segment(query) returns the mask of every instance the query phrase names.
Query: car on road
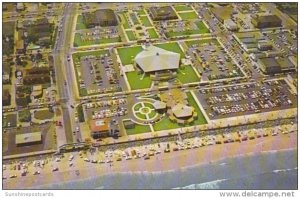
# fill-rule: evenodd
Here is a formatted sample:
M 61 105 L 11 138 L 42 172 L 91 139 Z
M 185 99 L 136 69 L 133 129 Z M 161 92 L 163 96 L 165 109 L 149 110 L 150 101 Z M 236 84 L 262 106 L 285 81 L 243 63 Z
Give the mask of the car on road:
M 57 168 L 59 167 L 56 167 L 51 170 L 54 172 L 60 170 Z
M 40 173 L 40 171 L 36 171 L 32 174 L 35 175 L 39 175 Z

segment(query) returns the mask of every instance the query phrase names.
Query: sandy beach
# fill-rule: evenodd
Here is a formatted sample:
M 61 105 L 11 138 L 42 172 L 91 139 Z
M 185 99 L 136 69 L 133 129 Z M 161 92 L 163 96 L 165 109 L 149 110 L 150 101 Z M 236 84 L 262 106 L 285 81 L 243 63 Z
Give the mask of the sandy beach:
M 3 189 L 48 188 L 47 185 L 55 184 L 58 189 L 60 183 L 69 182 L 73 182 L 77 180 L 91 180 L 94 178 L 105 175 L 115 173 L 159 173 L 171 171 L 181 170 L 188 167 L 192 167 L 198 165 L 208 165 L 211 163 L 224 159 L 228 159 L 241 156 L 253 155 L 283 150 L 293 149 L 297 149 L 297 133 L 291 133 L 289 134 L 280 134 L 277 136 L 271 136 L 258 138 L 239 143 L 239 142 L 207 146 L 193 149 L 177 151 L 171 151 L 171 153 L 163 153 L 152 156 L 149 160 L 139 159 L 125 160 L 118 162 L 113 162 L 112 166 L 106 163 L 104 164 L 94 164 L 90 162 L 86 162 L 81 158 L 75 156 L 76 162 L 74 167 L 68 167 L 68 159 L 64 158 L 60 164 L 60 170 L 52 173 L 50 165 L 48 170 L 43 171 L 40 175 L 36 175 L 28 174 L 27 176 L 3 180 Z M 77 189 L 82 187 L 76 186 L 69 187 Z M 280 163 L 285 163 L 283 159 Z M 80 174 L 76 174 L 78 170 Z M 62 163 L 64 159 L 66 162 Z M 57 188 L 52 186 L 51 188 Z

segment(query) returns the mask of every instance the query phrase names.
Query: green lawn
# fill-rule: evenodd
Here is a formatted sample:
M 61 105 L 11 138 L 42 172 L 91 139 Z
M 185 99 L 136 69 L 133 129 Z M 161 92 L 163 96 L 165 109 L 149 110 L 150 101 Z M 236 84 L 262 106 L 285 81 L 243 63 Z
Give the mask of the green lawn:
M 170 129 L 174 129 L 182 127 L 180 126 L 176 123 L 174 123 L 166 116 L 158 122 L 154 124 L 153 125 L 154 130 L 157 131 L 165 130 Z
M 84 56 L 90 56 L 92 55 L 98 57 L 102 55 L 108 54 L 109 56 L 109 51 L 107 50 L 98 50 L 96 51 L 81 52 L 75 53 L 73 55 L 73 62 L 81 61 L 80 60 L 80 58 Z
M 136 38 L 133 31 L 129 30 L 130 31 L 126 31 L 126 33 L 128 37 L 129 40 L 131 41 L 136 40 Z
M 125 16 L 126 16 L 125 12 L 121 13 L 119 15 L 121 19 L 124 29 L 130 29 L 130 26 L 128 21 Z
M 74 45 L 75 47 L 82 46 L 90 45 L 101 44 L 112 43 L 121 42 L 121 38 L 120 37 L 114 38 L 105 38 L 97 40 L 87 41 L 82 41 L 80 37 L 80 34 L 78 33 L 75 34 Z
M 200 45 L 198 44 L 213 43 L 215 45 L 219 46 L 220 44 L 217 39 L 201 39 L 197 40 L 193 40 L 185 41 L 186 45 L 190 47 L 195 44 L 196 44 Z
M 151 130 L 149 126 L 150 125 L 145 125 L 135 124 L 135 127 L 131 129 L 126 129 L 126 131 L 127 135 L 131 135 L 144 133 L 151 132 Z
M 86 25 L 84 24 L 83 17 L 82 15 L 78 15 L 76 27 L 76 30 L 87 29 Z
M 138 72 L 137 71 L 133 71 L 131 72 L 127 72 L 126 75 L 131 88 L 131 90 L 142 89 L 150 88 L 152 82 L 149 75 L 144 75 L 143 79 L 141 79 L 142 75 L 143 74 L 138 74 Z
M 133 61 L 135 57 L 138 53 L 142 51 L 142 47 L 140 46 L 133 46 L 135 47 L 130 47 L 118 48 L 117 50 L 120 57 L 121 61 L 123 65 L 133 64 Z
M 135 11 L 140 15 L 145 15 L 146 14 L 144 10 L 142 9 Z
M 181 56 L 181 58 L 185 57 L 185 55 L 181 49 L 178 43 L 176 42 L 171 42 L 173 43 L 168 43 L 158 44 L 154 45 L 163 49 L 177 53 L 179 53 Z
M 197 19 L 198 17 L 198 15 L 193 11 L 189 12 L 179 13 L 180 16 L 182 20 L 188 20 Z
M 147 107 L 152 108 L 150 109 L 154 109 L 154 107 L 151 103 L 145 102 L 144 101 L 144 106 Z
M 207 29 L 206 27 L 202 21 L 198 21 L 194 23 L 197 25 L 198 29 L 195 29 L 187 30 L 179 32 L 175 32 L 171 31 L 166 33 L 166 35 L 168 38 L 180 36 L 186 36 L 196 34 L 200 34 L 209 33 L 208 27 Z
M 189 6 L 185 5 L 177 5 L 179 6 L 174 6 L 174 9 L 177 11 L 186 11 L 191 10 L 193 9 Z
M 146 27 L 151 27 L 152 25 L 147 16 L 141 16 L 140 18 L 142 22 L 142 24 Z
M 139 25 L 140 23 L 138 19 L 136 14 L 134 13 L 130 13 L 132 14 L 129 14 L 131 19 L 134 24 L 135 25 Z
M 38 112 L 37 110 L 34 114 L 34 116 L 35 118 L 40 120 L 49 119 L 53 118 L 54 114 L 53 112 L 49 112 L 49 110 L 39 110 Z
M 137 112 L 135 113 L 137 117 L 141 119 L 145 119 L 146 120 L 147 119 L 146 115 L 145 115 L 141 113 Z
M 207 122 L 205 118 L 202 113 L 202 112 L 199 107 L 194 98 L 190 92 L 187 93 L 188 101 L 189 105 L 193 106 L 198 115 L 198 118 L 194 121 L 194 125 L 198 125 L 207 124 Z
M 18 117 L 20 122 L 30 122 L 31 120 L 31 114 L 29 110 L 20 110 L 18 113 Z
M 155 110 L 153 110 L 148 114 L 149 118 L 150 119 L 154 118 L 156 114 L 157 114 Z
M 151 39 L 158 38 L 158 34 L 156 32 L 154 28 L 150 28 L 152 29 L 147 29 L 147 30 L 149 34 Z
M 166 37 L 170 38 L 173 37 L 182 36 L 186 36 L 196 34 L 201 34 L 201 31 L 199 30 L 187 30 L 185 31 L 175 32 L 171 31 L 166 33 Z
M 142 108 L 142 104 L 140 103 L 138 103 L 138 104 L 134 106 L 134 110 L 137 111 L 141 108 Z
M 200 80 L 198 76 L 197 76 L 194 70 L 191 65 L 187 65 L 177 70 L 177 79 L 183 84 L 197 82 L 201 81 Z
M 203 33 L 209 33 L 209 30 L 202 21 L 196 21 L 195 23 L 202 34 Z

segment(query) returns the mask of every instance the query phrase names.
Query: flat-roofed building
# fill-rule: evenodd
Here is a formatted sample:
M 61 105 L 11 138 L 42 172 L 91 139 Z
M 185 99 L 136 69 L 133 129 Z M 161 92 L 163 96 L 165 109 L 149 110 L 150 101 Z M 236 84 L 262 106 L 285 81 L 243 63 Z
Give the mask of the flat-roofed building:
M 104 119 L 91 120 L 90 123 L 91 136 L 94 138 L 107 137 L 110 135 L 110 122 L 108 118 L 104 118 Z
M 224 23 L 225 20 L 230 19 L 232 14 L 233 14 L 234 10 L 232 6 L 226 6 L 222 7 L 217 7 L 211 8 L 212 13 L 214 14 L 217 19 L 223 23 Z
M 162 7 L 151 7 L 149 10 L 150 16 L 154 21 L 165 20 L 173 20 L 178 19 L 178 17 L 175 12 L 171 6 L 164 6 Z
M 182 118 L 180 119 L 188 118 L 192 116 L 194 111 L 194 108 L 183 104 L 178 103 L 180 104 L 178 104 L 173 107 L 172 106 L 172 111 L 176 118 Z
M 16 134 L 15 140 L 15 144 L 18 146 L 26 146 L 36 144 L 41 144 L 42 142 L 42 133 L 40 132 L 33 132 L 31 133 L 26 133 L 20 134 Z
M 129 119 L 125 119 L 127 120 L 123 120 L 123 124 L 125 129 L 131 129 L 135 127 L 135 123 L 131 120 Z
M 224 21 L 224 25 L 228 30 L 233 31 L 237 31 L 238 30 L 238 26 L 231 18 L 229 19 L 225 19 Z
M 87 12 L 83 13 L 83 16 L 84 22 L 88 28 L 92 28 L 96 26 L 106 27 L 111 26 L 116 26 L 118 25 L 118 21 L 116 16 L 113 10 L 109 9 L 102 9 L 92 12 Z
M 259 41 L 258 44 L 258 48 L 261 52 L 262 51 L 272 50 L 273 47 L 271 42 L 267 41 Z
M 169 70 L 178 69 L 180 61 L 180 54 L 174 52 L 168 51 L 158 47 L 152 45 L 147 47 L 135 57 L 135 61 L 136 65 L 142 69 L 144 73 L 148 72 L 152 72 L 165 70 Z
M 11 96 L 8 89 L 4 89 L 3 91 L 2 98 L 2 104 L 3 106 L 7 106 L 11 105 Z
M 282 25 L 282 21 L 278 16 L 274 15 L 256 15 L 256 17 L 253 17 L 251 21 L 253 25 L 257 28 L 264 28 L 281 27 Z
M 43 90 L 42 85 L 34 85 L 32 86 L 32 90 L 31 94 L 34 98 L 38 98 L 42 97 L 43 93 Z
M 286 72 L 293 71 L 295 70 L 295 66 L 288 58 L 284 57 L 268 57 L 266 58 L 262 58 L 258 59 L 258 63 L 260 67 L 261 70 L 266 74 L 274 74 L 282 72 Z

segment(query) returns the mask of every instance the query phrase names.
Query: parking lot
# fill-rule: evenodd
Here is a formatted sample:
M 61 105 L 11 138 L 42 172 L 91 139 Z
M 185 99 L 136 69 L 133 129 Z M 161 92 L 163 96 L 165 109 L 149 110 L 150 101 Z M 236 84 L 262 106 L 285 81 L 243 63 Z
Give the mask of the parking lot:
M 3 128 L 5 128 L 16 127 L 17 125 L 17 114 L 13 113 L 11 114 L 3 114 L 3 118 L 2 122 L 3 124 Z
M 89 45 L 102 44 L 109 43 L 113 43 L 120 42 L 121 40 L 120 36 L 116 27 L 105 28 L 101 28 L 101 29 L 98 27 L 91 29 L 78 30 L 75 35 L 74 44 L 75 47 Z
M 201 40 L 203 41 L 195 40 L 190 41 L 186 41 L 187 46 L 189 47 L 188 54 L 195 59 L 195 62 L 198 70 L 202 75 L 202 80 L 213 80 L 226 78 L 239 77 L 243 75 L 237 65 L 233 61 L 230 56 L 226 53 L 223 47 L 221 47 L 217 40 Z
M 284 80 L 277 80 L 273 81 L 269 81 L 262 84 L 252 83 L 241 85 L 232 86 L 209 89 L 202 90 L 198 91 L 197 96 L 210 119 L 216 119 L 229 117 L 246 115 L 250 114 L 263 112 L 267 112 L 297 107 L 297 97 L 291 94 L 288 86 Z
M 280 32 L 273 34 L 275 33 L 269 33 L 266 35 L 280 51 L 288 55 L 297 55 L 298 51 L 298 41 L 297 36 L 287 31 L 280 31 Z
M 120 76 L 119 73 L 119 69 L 114 63 L 111 56 L 109 54 L 107 50 L 105 54 L 104 51 L 102 54 L 81 56 L 79 59 L 75 59 L 74 66 L 76 67 L 79 86 L 82 95 L 86 94 L 105 93 L 112 92 L 121 91 L 122 89 L 119 84 L 119 80 Z

